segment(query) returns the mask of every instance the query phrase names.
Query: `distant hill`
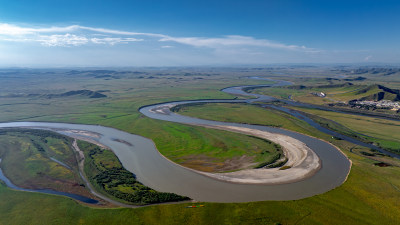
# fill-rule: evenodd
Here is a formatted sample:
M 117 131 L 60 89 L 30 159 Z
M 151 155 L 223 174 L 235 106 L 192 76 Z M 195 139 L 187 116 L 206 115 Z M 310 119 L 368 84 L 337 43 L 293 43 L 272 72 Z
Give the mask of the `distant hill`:
M 54 95 L 50 95 L 50 97 L 62 97 L 79 96 L 83 96 L 91 98 L 100 98 L 107 97 L 107 96 L 99 92 L 88 90 L 78 90 L 76 91 L 71 91 L 60 94 Z
M 286 88 L 290 89 L 301 90 L 305 89 L 320 88 L 334 88 L 347 87 L 352 86 L 355 84 L 348 82 L 344 82 L 346 83 L 337 84 L 321 85 L 317 86 L 313 86 L 295 85 L 289 86 Z
M 336 70 L 342 73 L 357 75 L 368 74 L 383 76 L 390 76 L 399 75 L 400 73 L 400 68 L 395 67 L 393 68 L 368 67 L 362 67 L 358 68 L 352 69 Z
M 352 86 L 355 84 L 348 82 L 344 82 L 346 83 L 336 84 L 324 85 L 316 86 L 319 88 L 334 88 L 347 87 Z
M 367 101 L 376 101 L 385 100 L 396 101 L 400 101 L 400 90 L 395 89 L 391 89 L 384 86 L 375 84 L 376 85 L 371 85 L 356 92 L 354 93 L 357 95 L 361 95 L 365 94 L 366 96 L 354 100 Z
M 360 77 L 350 78 L 341 79 L 335 78 L 324 78 L 329 81 L 334 81 L 332 80 L 337 81 L 342 81 L 340 80 L 347 81 L 362 81 L 367 79 L 367 78 L 359 76 Z
M 108 90 L 95 91 L 87 90 L 77 90 L 75 91 L 69 91 L 64 93 L 58 94 L 34 94 L 36 93 L 28 94 L 11 94 L 3 96 L 1 97 L 24 97 L 43 98 L 51 98 L 70 97 L 79 97 L 98 98 L 103 98 L 108 96 L 100 92 L 107 92 Z

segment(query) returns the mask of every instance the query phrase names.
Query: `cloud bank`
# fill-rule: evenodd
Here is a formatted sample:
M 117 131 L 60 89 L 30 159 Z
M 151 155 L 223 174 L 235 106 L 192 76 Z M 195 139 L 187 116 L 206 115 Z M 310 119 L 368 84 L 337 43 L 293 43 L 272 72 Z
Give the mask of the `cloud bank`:
M 265 39 L 258 39 L 253 37 L 236 35 L 229 35 L 221 37 L 175 37 L 164 34 L 148 33 L 135 32 L 75 25 L 60 27 L 25 27 L 4 23 L 0 23 L 0 41 L 25 42 L 36 42 L 44 46 L 53 47 L 75 47 L 84 45 L 97 44 L 113 45 L 122 44 L 126 44 L 134 42 L 152 41 L 160 43 L 164 48 L 174 43 L 199 48 L 207 48 L 216 49 L 230 47 L 252 47 L 269 48 L 290 51 L 313 52 L 317 50 L 303 46 L 285 44 Z
M 243 65 L 277 63 L 318 63 L 370 61 L 372 57 L 365 57 L 373 54 L 375 59 L 381 58 L 380 55 L 367 51 L 360 52 L 352 50 L 340 51 L 316 49 L 304 45 L 285 43 L 268 39 L 242 35 L 206 36 L 177 36 L 159 33 L 135 32 L 127 30 L 112 29 L 77 25 L 61 26 L 40 26 L 0 23 L 0 66 L 81 66 L 180 66 L 213 65 Z

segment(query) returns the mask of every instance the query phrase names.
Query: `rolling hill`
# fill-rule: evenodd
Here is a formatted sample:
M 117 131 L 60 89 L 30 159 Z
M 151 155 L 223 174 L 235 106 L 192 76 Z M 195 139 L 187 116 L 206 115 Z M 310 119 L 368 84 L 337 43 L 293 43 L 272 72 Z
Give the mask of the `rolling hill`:
M 375 84 L 376 85 L 371 85 L 363 89 L 356 91 L 354 94 L 358 96 L 362 95 L 363 97 L 354 100 L 367 101 L 376 101 L 385 100 L 396 101 L 400 101 L 400 90 L 392 89 L 388 88 L 384 86 Z

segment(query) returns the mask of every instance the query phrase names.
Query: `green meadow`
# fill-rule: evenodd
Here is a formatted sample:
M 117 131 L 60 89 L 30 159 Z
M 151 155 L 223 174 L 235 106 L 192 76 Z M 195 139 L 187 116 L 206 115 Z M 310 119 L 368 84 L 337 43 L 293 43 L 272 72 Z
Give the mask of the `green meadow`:
M 71 74 L 67 71 L 43 72 L 21 75 L 24 79 L 24 85 L 12 76 L 2 79 L 0 98 L 0 121 L 49 121 L 74 123 L 97 124 L 116 128 L 152 139 L 162 154 L 178 163 L 196 168 L 204 162 L 193 162 L 194 157 L 216 165 L 210 168 L 215 171 L 220 164 L 230 158 L 243 154 L 255 153 L 269 144 L 248 136 L 222 131 L 149 119 L 139 113 L 138 108 L 144 105 L 175 100 L 219 98 L 223 99 L 235 97 L 218 91 L 223 87 L 246 84 L 260 84 L 265 82 L 257 80 L 242 79 L 246 76 L 256 76 L 262 74 L 275 78 L 297 80 L 296 76 L 302 75 L 311 77 L 308 82 L 323 83 L 320 78 L 321 70 L 301 69 L 294 71 L 290 69 L 282 70 L 285 75 L 275 75 L 266 70 L 238 69 L 205 69 L 199 72 L 187 68 L 181 69 L 147 69 L 140 73 L 118 73 L 118 79 L 95 78 L 90 72 Z M 318 131 L 301 121 L 274 110 L 236 104 L 207 105 L 184 109 L 180 113 L 217 120 L 275 126 L 303 133 L 327 140 L 337 146 L 352 160 L 353 164 L 348 180 L 341 186 L 326 193 L 305 199 L 292 201 L 274 201 L 224 204 L 218 203 L 191 203 L 156 205 L 132 209 L 122 208 L 104 209 L 90 207 L 64 197 L 14 191 L 1 184 L 0 191 L 0 224 L 400 224 L 400 218 L 400 168 L 395 166 L 383 167 L 376 166 L 377 159 L 362 156 L 357 152 L 369 150 L 341 140 L 336 140 Z M 68 91 L 85 89 L 100 91 L 108 97 L 102 98 L 90 98 L 83 96 L 61 97 L 48 97 L 46 93 L 60 94 Z M 199 208 L 186 208 L 187 205 L 205 205 Z M 336 75 L 326 70 L 327 76 Z

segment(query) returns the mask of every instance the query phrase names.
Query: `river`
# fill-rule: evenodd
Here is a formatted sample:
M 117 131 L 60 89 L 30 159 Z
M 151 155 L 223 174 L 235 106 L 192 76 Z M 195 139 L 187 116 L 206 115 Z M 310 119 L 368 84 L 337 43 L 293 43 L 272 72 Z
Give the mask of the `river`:
M 256 129 L 290 136 L 303 142 L 315 152 L 321 160 L 322 166 L 320 170 L 311 177 L 293 183 L 269 185 L 237 184 L 214 179 L 191 170 L 174 163 L 162 156 L 156 148 L 152 140 L 112 128 L 93 125 L 35 122 L 22 122 L 0 123 L 0 127 L 27 127 L 43 129 L 57 129 L 58 132 L 66 134 L 64 130 L 80 130 L 98 133 L 101 137 L 90 137 L 94 140 L 112 149 L 125 168 L 133 173 L 140 182 L 158 191 L 170 192 L 189 197 L 197 201 L 218 202 L 243 202 L 273 200 L 291 200 L 300 199 L 324 193 L 341 185 L 346 179 L 352 164 L 345 155 L 332 145 L 324 141 L 302 134 L 282 129 L 264 126 L 228 123 L 198 119 L 179 115 L 171 112 L 163 113 L 153 113 L 153 109 L 167 105 L 172 105 L 203 102 L 242 102 L 255 101 L 256 99 L 251 100 L 215 100 L 185 101 L 159 104 L 140 108 L 140 112 L 149 117 L 155 119 L 195 125 L 226 125 Z M 231 93 L 238 91 L 247 86 L 232 87 L 222 90 Z M 274 85 L 287 85 L 289 82 L 279 82 Z M 270 97 L 256 95 L 265 99 Z

